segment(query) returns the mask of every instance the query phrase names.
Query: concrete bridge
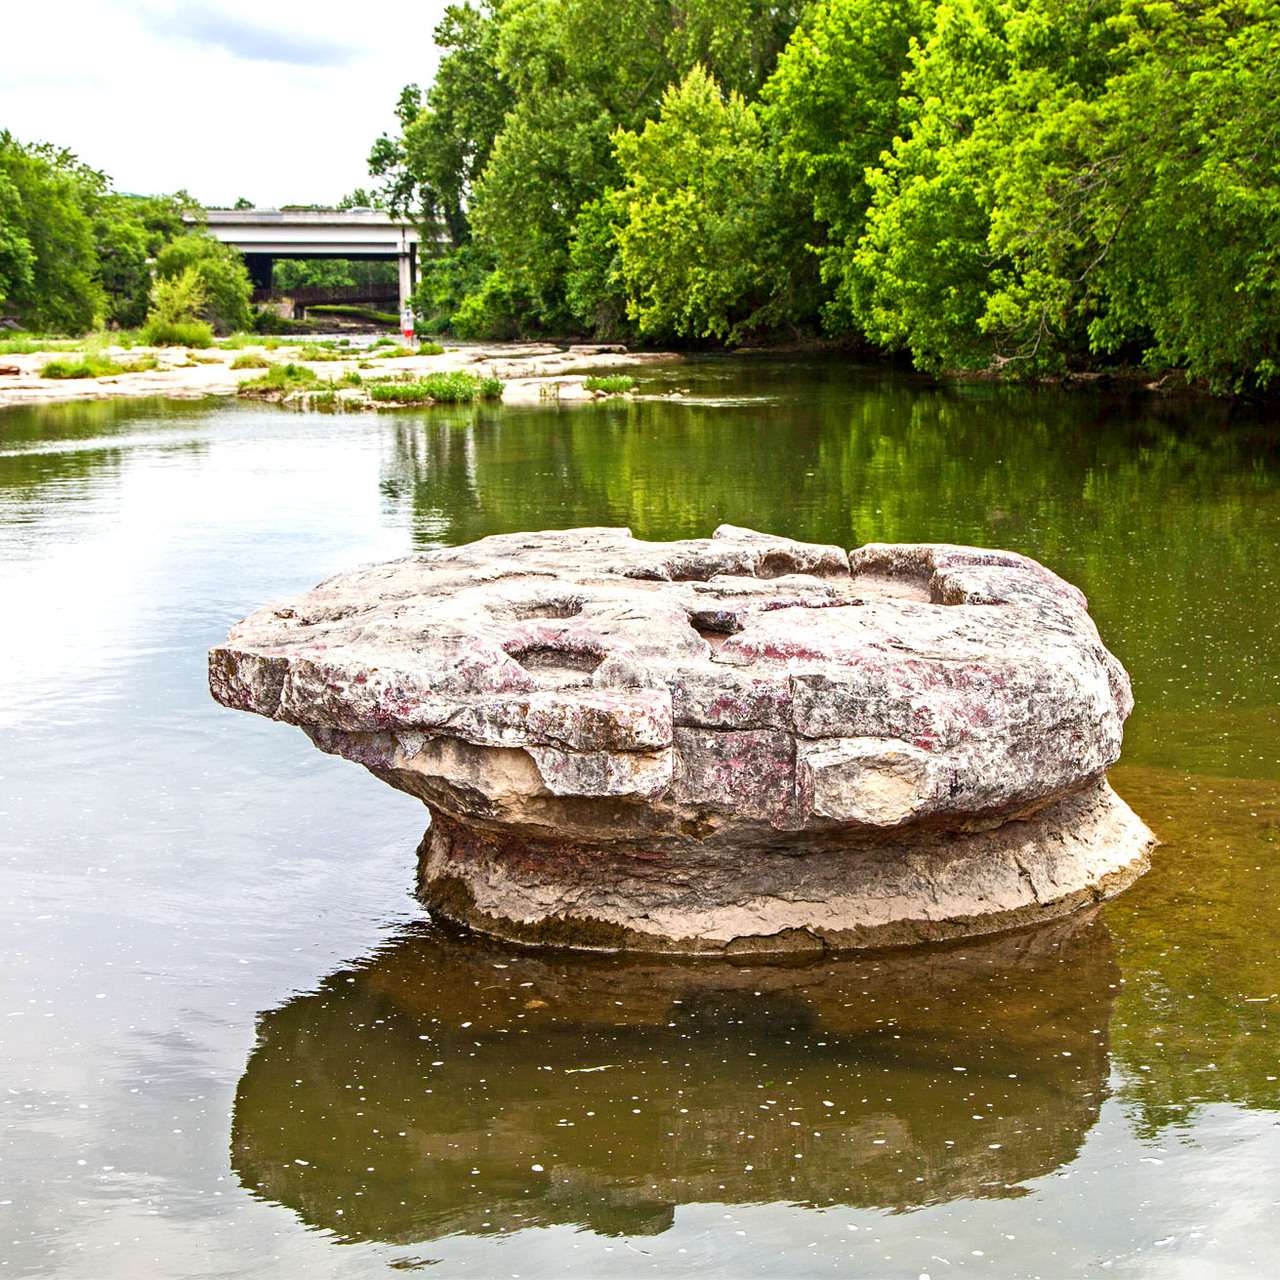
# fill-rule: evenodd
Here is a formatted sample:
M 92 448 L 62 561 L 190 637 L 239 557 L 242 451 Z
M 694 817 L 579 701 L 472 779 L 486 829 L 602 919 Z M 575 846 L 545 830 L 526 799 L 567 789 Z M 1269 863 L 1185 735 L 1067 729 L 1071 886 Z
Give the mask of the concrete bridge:
M 244 253 L 248 270 L 256 289 L 270 289 L 273 262 L 278 259 L 360 259 L 396 261 L 399 267 L 398 303 L 402 309 L 416 285 L 416 268 L 419 233 L 412 225 L 375 210 L 263 209 L 256 208 L 240 210 L 206 210 L 208 232 L 222 242 L 234 245 Z

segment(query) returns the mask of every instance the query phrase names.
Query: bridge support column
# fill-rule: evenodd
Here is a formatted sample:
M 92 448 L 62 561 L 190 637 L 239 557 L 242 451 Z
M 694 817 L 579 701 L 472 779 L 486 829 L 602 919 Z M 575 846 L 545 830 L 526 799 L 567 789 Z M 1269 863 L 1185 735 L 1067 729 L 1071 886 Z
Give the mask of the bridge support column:
M 269 290 L 272 286 L 273 259 L 270 255 L 258 253 L 245 253 L 245 264 L 254 288 Z
M 416 285 L 416 267 L 415 246 L 411 243 L 403 246 L 398 258 L 399 276 L 399 307 L 402 312 L 407 305 Z

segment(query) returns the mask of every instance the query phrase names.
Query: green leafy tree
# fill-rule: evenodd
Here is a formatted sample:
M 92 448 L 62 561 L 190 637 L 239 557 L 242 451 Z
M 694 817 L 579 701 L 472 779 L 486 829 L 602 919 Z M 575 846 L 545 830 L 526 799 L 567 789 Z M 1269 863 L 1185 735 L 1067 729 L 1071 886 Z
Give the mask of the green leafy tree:
M 807 6 L 806 0 L 794 0 L 790 3 L 770 3 L 765 0 L 683 0 L 671 4 L 668 19 L 670 31 L 663 43 L 680 80 L 696 65 L 701 65 L 728 92 L 738 92 L 750 101 L 756 98 L 772 72 Z
M 501 76 L 498 64 L 499 23 L 495 4 L 485 2 L 479 9 L 468 3 L 449 6 L 433 34 L 442 54 L 435 79 L 424 96 L 415 84 L 402 90 L 396 113 L 402 130 L 397 138 L 380 137 L 370 154 L 370 173 L 383 179 L 382 200 L 395 212 L 417 216 L 429 231 L 444 230 L 454 248 L 466 242 L 470 235 L 467 207 L 476 182 L 487 163 L 496 137 L 513 100 L 510 88 Z
M 273 264 L 272 288 L 283 291 L 312 287 L 345 287 L 395 283 L 398 278 L 398 268 L 394 262 L 356 259 L 278 259 Z
M 628 215 L 621 190 L 611 189 L 600 198 L 586 203 L 580 209 L 572 231 L 569 249 L 569 269 L 566 282 L 566 302 L 572 316 L 598 337 L 613 340 L 631 337 L 634 327 L 627 314 L 627 302 L 618 234 Z
M 34 275 L 35 252 L 24 230 L 22 197 L 19 188 L 4 169 L 0 169 L 0 302 L 11 298 L 18 299 L 30 290 Z
M 764 90 L 765 121 L 775 141 L 780 165 L 790 185 L 811 200 L 813 216 L 829 230 L 830 246 L 822 245 L 826 277 L 839 286 L 847 273 L 846 257 L 861 236 L 872 194 L 866 175 L 911 123 L 917 104 L 904 97 L 903 79 L 911 67 L 911 48 L 931 27 L 934 5 L 923 0 L 826 0 L 809 11 L 782 54 Z M 828 309 L 828 324 L 835 329 L 848 327 L 848 291 L 840 290 L 839 305 Z
M 1280 6 L 1271 0 L 1181 5 L 1125 1 L 1112 26 L 1124 38 L 1112 61 L 1124 69 L 1109 78 L 1106 94 L 1078 119 L 1081 135 L 1066 173 L 1029 205 L 1011 198 L 995 223 L 995 236 L 1042 273 L 1048 285 L 1027 307 L 1070 306 L 1085 314 L 1091 350 L 1108 354 L 1136 344 L 1150 364 L 1176 364 L 1221 390 L 1268 385 L 1280 376 Z M 1063 129 L 1077 125 L 1069 115 Z
M 625 183 L 617 199 L 627 218 L 616 231 L 621 277 L 626 286 L 628 311 L 642 333 L 737 339 L 750 332 L 771 329 L 805 316 L 815 300 L 798 298 L 797 282 L 805 279 L 805 247 L 795 227 L 806 228 L 803 206 L 782 183 L 776 157 L 768 142 L 757 111 L 736 92 L 723 99 L 717 84 L 705 70 L 696 66 L 677 87 L 667 89 L 658 121 L 650 121 L 640 133 L 620 131 L 614 139 Z
M 204 296 L 200 317 L 209 322 L 217 332 L 226 333 L 248 328 L 251 322 L 250 302 L 252 286 L 241 252 L 204 234 L 187 234 L 171 241 L 162 249 L 156 260 L 156 275 L 160 281 L 181 276 L 189 269 L 194 271 L 200 282 Z
M 383 203 L 380 194 L 361 187 L 357 187 L 339 199 L 335 207 L 339 210 L 343 210 L 367 208 L 383 208 Z
M 380 138 L 369 161 L 393 207 L 417 211 L 427 224 L 444 228 L 454 248 L 476 236 L 479 259 L 491 259 L 495 280 L 482 286 L 487 301 L 467 315 L 493 314 L 495 300 L 528 306 L 523 327 L 565 328 L 592 313 L 611 326 L 620 312 L 616 297 L 603 309 L 586 301 L 585 246 L 589 243 L 609 260 L 613 252 L 594 235 L 604 224 L 589 213 L 579 229 L 579 214 L 620 183 L 611 137 L 617 128 L 636 130 L 656 114 L 665 88 L 702 62 L 728 87 L 753 96 L 767 77 L 796 20 L 801 3 L 770 4 L 760 0 L 650 0 L 619 6 L 611 0 L 506 0 L 501 4 L 451 6 L 435 35 L 446 54 L 426 95 L 408 85 L 399 102 L 400 136 Z
M 538 321 L 546 327 L 564 326 L 571 314 L 567 298 L 571 261 L 570 247 L 581 210 L 621 182 L 611 138 L 617 128 L 635 132 L 658 113 L 665 89 L 702 62 L 725 71 L 729 89 L 754 92 L 766 77 L 794 21 L 795 8 L 735 0 L 692 0 L 680 5 L 654 0 L 620 6 L 609 0 L 507 0 L 501 10 L 497 64 L 516 96 L 475 194 L 474 225 L 501 268 L 534 300 Z
M 921 366 L 987 367 L 1033 374 L 1119 357 L 1177 366 L 1221 389 L 1265 384 L 1275 377 L 1280 327 L 1280 286 L 1274 268 L 1280 246 L 1280 110 L 1274 90 L 1280 38 L 1280 9 L 1273 0 L 1177 5 L 1158 0 L 1112 0 L 1097 6 L 1069 0 L 969 0 L 942 11 L 905 84 L 921 110 L 870 180 L 874 197 L 864 234 L 842 278 L 869 333 L 886 344 L 906 346 Z
M 189 233 L 190 227 L 186 219 L 199 214 L 199 208 L 185 192 L 169 196 L 144 197 L 121 195 L 109 191 L 94 210 L 93 229 L 97 258 L 97 273 L 105 295 L 103 319 L 122 327 L 133 328 L 143 323 L 150 305 L 152 282 L 152 262 L 169 241 Z
M 97 276 L 97 258 L 92 214 L 108 188 L 106 176 L 83 165 L 69 151 L 46 144 L 21 144 L 6 130 L 0 133 L 0 256 L 6 304 L 30 327 L 78 334 L 91 326 L 104 307 L 104 294 Z

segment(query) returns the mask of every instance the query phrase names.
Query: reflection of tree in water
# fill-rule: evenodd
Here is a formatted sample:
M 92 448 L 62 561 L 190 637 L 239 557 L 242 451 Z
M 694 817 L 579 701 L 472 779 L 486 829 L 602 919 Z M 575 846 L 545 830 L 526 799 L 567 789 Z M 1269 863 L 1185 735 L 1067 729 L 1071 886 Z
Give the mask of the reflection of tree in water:
M 1038 558 L 1085 589 L 1103 635 L 1133 676 L 1138 710 L 1128 729 L 1127 759 L 1234 773 L 1230 735 L 1202 731 L 1229 704 L 1274 705 L 1272 641 L 1280 625 L 1280 589 L 1259 580 L 1259 567 L 1273 564 L 1276 520 L 1280 518 L 1280 440 L 1249 410 L 1219 404 L 978 386 L 943 388 L 829 364 L 713 363 L 680 367 L 680 381 L 708 403 L 633 400 L 559 410 L 443 411 L 394 419 L 382 487 L 399 518 L 411 518 L 417 541 L 458 543 L 516 529 L 612 524 L 651 538 L 703 536 L 723 521 L 847 547 L 870 541 L 956 541 L 1008 547 Z
M 538 1224 L 581 1223 L 606 1232 L 663 1231 L 680 1203 L 776 1201 L 905 1209 L 962 1196 L 1006 1196 L 1073 1159 L 1098 1113 L 1106 1089 L 1108 1027 L 1118 979 L 1108 934 L 1085 917 L 1033 931 L 951 947 L 830 960 L 805 966 L 701 964 L 529 953 L 425 929 L 268 1014 L 237 1094 L 232 1132 L 232 1162 L 243 1184 L 344 1236 L 406 1243 L 454 1232 L 497 1232 Z

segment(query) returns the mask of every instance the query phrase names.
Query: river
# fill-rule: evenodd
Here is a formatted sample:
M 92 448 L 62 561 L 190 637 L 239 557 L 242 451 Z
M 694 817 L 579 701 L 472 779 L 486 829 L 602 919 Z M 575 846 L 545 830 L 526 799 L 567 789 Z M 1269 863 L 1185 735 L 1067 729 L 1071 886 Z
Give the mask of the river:
M 12 1276 L 365 1276 L 421 1268 L 430 1275 L 1010 1277 L 1251 1277 L 1268 1272 L 1280 1247 L 1280 644 L 1280 427 L 1260 410 L 1214 402 L 933 383 L 883 369 L 762 358 L 701 360 L 644 370 L 637 401 L 336 416 L 224 401 L 97 403 L 0 410 L 0 1065 L 0 1274 Z M 1161 838 L 1149 875 L 1101 910 L 1038 930 L 932 950 L 741 966 L 526 952 L 437 929 L 410 894 L 425 810 L 350 764 L 321 754 L 295 729 L 223 710 L 207 694 L 204 653 L 243 614 L 354 564 L 517 529 L 610 523 L 651 539 L 706 535 L 722 521 L 821 542 L 932 540 L 1007 547 L 1032 555 L 1086 590 L 1103 638 L 1131 672 L 1137 705 L 1112 782 Z

